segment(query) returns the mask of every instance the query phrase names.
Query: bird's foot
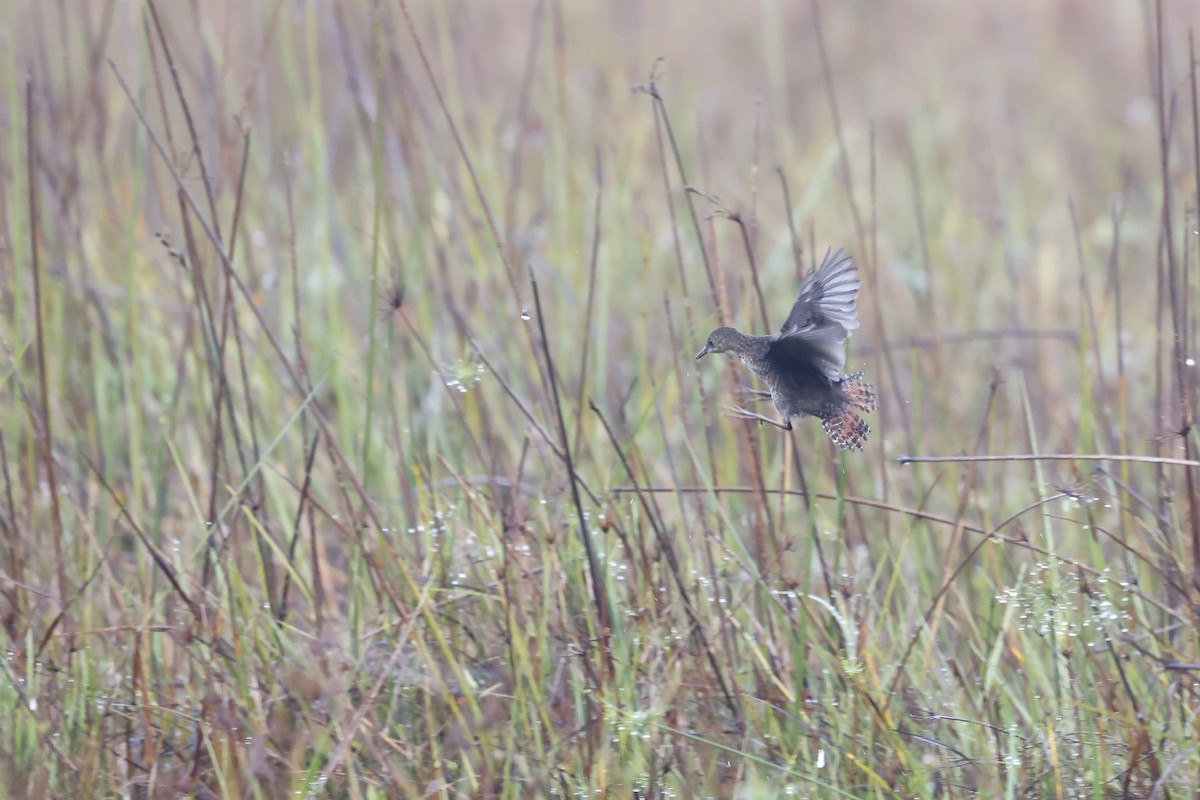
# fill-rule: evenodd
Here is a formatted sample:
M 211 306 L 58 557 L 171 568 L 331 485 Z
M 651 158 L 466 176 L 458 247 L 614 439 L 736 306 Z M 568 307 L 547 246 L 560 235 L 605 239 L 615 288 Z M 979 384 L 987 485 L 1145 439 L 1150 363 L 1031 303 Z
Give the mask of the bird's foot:
M 772 395 L 769 391 L 746 386 L 739 386 L 736 391 L 744 397 L 753 402 L 761 402 L 767 400 L 772 399 Z
M 767 423 L 777 427 L 783 430 L 791 430 L 792 426 L 789 419 L 783 423 L 757 413 L 750 411 L 739 406 L 721 406 L 722 409 L 728 412 L 728 416 L 733 418 L 757 421 L 761 423 Z

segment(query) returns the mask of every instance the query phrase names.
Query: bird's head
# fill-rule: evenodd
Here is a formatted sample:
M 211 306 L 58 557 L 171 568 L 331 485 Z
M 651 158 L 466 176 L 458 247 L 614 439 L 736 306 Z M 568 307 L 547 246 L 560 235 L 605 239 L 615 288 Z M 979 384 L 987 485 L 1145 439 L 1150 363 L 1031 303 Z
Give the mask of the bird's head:
M 714 330 L 709 336 L 703 348 L 697 353 L 696 358 L 698 359 L 710 353 L 719 353 L 733 350 L 745 338 L 743 334 L 731 327 L 721 327 Z

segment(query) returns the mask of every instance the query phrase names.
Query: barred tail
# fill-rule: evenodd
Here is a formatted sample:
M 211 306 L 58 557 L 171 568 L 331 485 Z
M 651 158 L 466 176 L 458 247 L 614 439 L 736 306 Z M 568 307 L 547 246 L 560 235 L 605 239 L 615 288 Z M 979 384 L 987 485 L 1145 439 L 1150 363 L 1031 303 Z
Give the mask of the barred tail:
M 853 450 L 861 450 L 870 428 L 864 420 L 848 408 L 844 408 L 840 411 L 822 417 L 823 427 L 835 445 L 842 449 Z
M 845 376 L 841 379 L 840 387 L 854 407 L 866 412 L 873 412 L 877 410 L 877 395 L 873 385 L 867 382 L 863 372 L 857 372 Z

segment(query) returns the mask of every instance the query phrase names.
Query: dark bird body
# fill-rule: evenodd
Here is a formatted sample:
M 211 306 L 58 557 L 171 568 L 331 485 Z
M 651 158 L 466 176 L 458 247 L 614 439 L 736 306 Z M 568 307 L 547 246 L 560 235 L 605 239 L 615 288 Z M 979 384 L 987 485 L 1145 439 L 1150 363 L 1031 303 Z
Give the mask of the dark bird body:
M 770 422 L 790 431 L 792 417 L 817 416 L 833 442 L 844 449 L 860 449 L 870 427 L 853 410 L 875 411 L 877 403 L 873 387 L 865 381 L 862 373 L 843 374 L 845 359 L 844 342 L 859 325 L 855 303 L 860 283 L 850 257 L 840 250 L 831 256 L 827 255 L 819 268 L 804 278 L 797 301 L 779 333 L 760 336 L 745 334 L 727 326 L 714 330 L 696 358 L 715 352 L 735 354 L 762 380 L 783 419 L 782 424 L 737 407 L 733 409 L 739 416 Z

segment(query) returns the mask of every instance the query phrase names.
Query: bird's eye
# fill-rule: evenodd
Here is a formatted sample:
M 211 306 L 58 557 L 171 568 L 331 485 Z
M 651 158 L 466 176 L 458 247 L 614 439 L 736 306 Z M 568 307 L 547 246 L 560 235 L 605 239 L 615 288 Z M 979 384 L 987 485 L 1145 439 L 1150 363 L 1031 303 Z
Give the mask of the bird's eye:
M 713 347 L 713 342 L 711 338 L 707 341 L 706 347 L 710 348 Z

